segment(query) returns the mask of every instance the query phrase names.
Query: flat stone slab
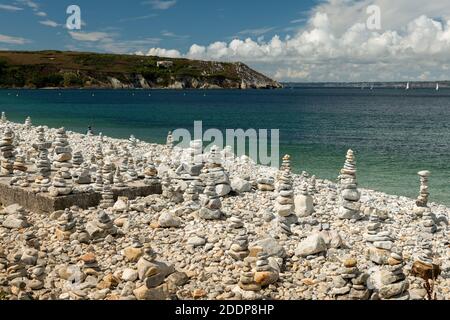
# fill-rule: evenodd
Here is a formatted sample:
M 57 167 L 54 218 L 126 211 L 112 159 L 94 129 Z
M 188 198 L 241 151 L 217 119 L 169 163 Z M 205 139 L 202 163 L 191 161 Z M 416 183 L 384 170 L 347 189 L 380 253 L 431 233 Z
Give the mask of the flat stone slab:
M 10 178 L 0 178 L 0 202 L 3 206 L 7 206 L 16 203 L 29 210 L 35 212 L 52 212 L 65 209 L 75 205 L 83 209 L 91 207 L 95 207 L 99 205 L 101 198 L 101 194 L 95 191 L 74 193 L 66 196 L 51 197 L 48 193 L 35 193 L 29 188 L 13 187 L 9 185 Z M 162 194 L 162 188 L 160 184 L 150 186 L 145 184 L 141 181 L 136 181 L 128 184 L 126 188 L 112 188 L 115 200 L 120 196 L 124 196 L 130 199 L 134 199 L 138 197 L 144 197 L 153 194 Z

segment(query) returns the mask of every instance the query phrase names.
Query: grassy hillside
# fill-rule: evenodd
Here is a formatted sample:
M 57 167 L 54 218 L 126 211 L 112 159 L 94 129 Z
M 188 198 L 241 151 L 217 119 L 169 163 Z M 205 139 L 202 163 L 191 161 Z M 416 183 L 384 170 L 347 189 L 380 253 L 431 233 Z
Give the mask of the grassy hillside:
M 182 59 L 161 58 L 153 56 L 143 56 L 53 51 L 26 52 L 0 51 L 0 87 L 7 88 L 41 88 L 50 87 L 75 88 L 79 87 L 100 88 L 112 87 L 117 88 L 200 88 L 216 87 L 229 88 L 265 87 L 270 88 L 279 86 L 279 84 L 240 63 L 224 63 Z M 157 67 L 157 61 L 173 61 L 172 67 Z

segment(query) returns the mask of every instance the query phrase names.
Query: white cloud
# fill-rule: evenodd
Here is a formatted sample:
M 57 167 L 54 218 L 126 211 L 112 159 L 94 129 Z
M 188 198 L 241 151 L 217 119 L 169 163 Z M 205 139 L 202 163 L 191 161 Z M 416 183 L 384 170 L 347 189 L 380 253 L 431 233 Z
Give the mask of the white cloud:
M 35 13 L 36 16 L 45 17 L 47 16 L 47 13 L 43 12 L 44 11 L 40 11 Z
M 51 27 L 57 27 L 61 25 L 56 22 L 51 20 L 46 20 L 42 21 L 39 21 L 40 24 Z
M 330 0 L 313 8 L 307 20 L 306 25 L 289 36 L 283 37 L 275 36 L 267 42 L 260 38 L 255 40 L 250 37 L 244 40 L 236 39 L 229 42 L 214 42 L 208 45 L 194 44 L 185 54 L 178 52 L 183 57 L 208 60 L 243 61 L 263 72 L 282 80 L 317 81 L 374 81 L 436 79 L 449 79 L 446 70 L 450 70 L 450 7 L 445 0 L 432 0 L 425 2 L 421 0 L 396 0 L 395 2 L 386 0 Z M 369 30 L 366 26 L 367 15 L 366 7 L 373 4 L 381 6 L 382 30 Z M 149 50 L 163 55 L 170 51 L 160 48 Z
M 0 10 L 13 11 L 19 11 L 23 10 L 23 8 L 17 7 L 18 6 L 8 5 L 0 4 Z
M 156 56 L 174 58 L 179 58 L 181 57 L 181 53 L 177 50 L 168 50 L 160 48 L 152 48 L 144 55 L 151 56 Z
M 262 27 L 264 28 L 249 29 L 243 30 L 237 33 L 240 35 L 244 35 L 259 36 L 267 33 L 275 29 L 274 27 Z
M 167 1 L 159 0 L 152 0 L 150 1 L 145 1 L 141 3 L 145 4 L 149 4 L 151 5 L 153 9 L 160 10 L 166 10 L 176 5 L 177 1 L 178 0 L 165 0 Z
M 74 39 L 78 41 L 82 41 L 93 42 L 103 41 L 112 39 L 112 35 L 108 33 L 104 32 L 79 32 L 69 31 L 70 36 Z
M 0 43 L 4 43 L 18 45 L 22 45 L 30 42 L 29 40 L 24 38 L 18 37 L 9 36 L 1 34 L 0 35 Z

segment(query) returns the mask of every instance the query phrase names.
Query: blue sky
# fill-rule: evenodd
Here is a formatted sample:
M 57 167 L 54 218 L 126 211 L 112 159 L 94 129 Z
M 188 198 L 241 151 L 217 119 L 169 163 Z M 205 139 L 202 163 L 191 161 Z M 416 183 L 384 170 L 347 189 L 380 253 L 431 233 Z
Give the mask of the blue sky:
M 446 0 L 283 0 L 276 1 L 238 0 L 219 1 L 213 0 L 137 0 L 133 1 L 81 0 L 0 0 L 0 50 L 36 50 L 51 49 L 138 54 L 225 61 L 241 61 L 276 79 L 286 81 L 395 81 L 450 80 L 450 2 Z M 72 31 L 64 27 L 67 19 L 66 9 L 71 3 L 81 7 L 82 29 Z

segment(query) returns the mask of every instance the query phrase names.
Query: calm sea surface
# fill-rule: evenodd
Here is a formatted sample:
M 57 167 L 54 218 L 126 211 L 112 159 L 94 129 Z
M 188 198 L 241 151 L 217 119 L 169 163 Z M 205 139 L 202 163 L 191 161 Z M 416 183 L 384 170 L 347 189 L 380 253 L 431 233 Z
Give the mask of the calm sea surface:
M 358 178 L 361 186 L 395 194 L 415 197 L 418 192 L 418 178 L 415 172 L 425 169 L 431 170 L 430 188 L 432 201 L 450 205 L 450 90 L 433 91 L 429 89 L 408 91 L 391 89 L 362 90 L 358 89 L 296 88 L 267 91 L 178 91 L 156 90 L 147 91 L 77 90 L 70 91 L 48 90 L 0 90 L 0 110 L 6 112 L 9 120 L 22 123 L 27 115 L 31 116 L 34 125 L 63 126 L 67 129 L 84 133 L 88 125 L 92 125 L 95 131 L 112 137 L 126 138 L 133 134 L 139 139 L 151 142 L 164 142 L 168 131 L 178 128 L 192 129 L 195 120 L 203 120 L 203 128 L 233 129 L 266 128 L 280 129 L 281 154 L 288 153 L 292 155 L 295 172 L 305 170 L 322 178 L 335 179 L 345 159 L 346 150 L 352 148 L 356 153 L 358 165 Z

